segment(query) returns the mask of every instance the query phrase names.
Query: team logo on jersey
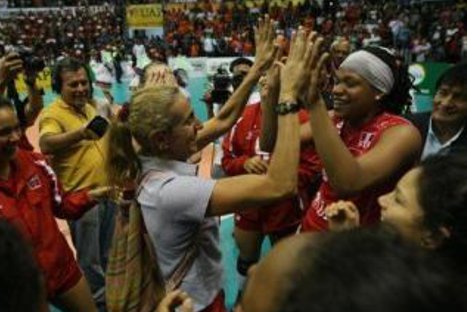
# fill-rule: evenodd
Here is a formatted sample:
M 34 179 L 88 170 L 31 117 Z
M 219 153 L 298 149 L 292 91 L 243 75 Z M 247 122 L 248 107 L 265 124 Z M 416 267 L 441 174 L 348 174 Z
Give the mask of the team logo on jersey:
M 370 132 L 362 132 L 362 133 L 359 140 L 359 146 L 366 149 L 369 148 L 375 136 L 375 134 Z
M 34 175 L 27 183 L 29 189 L 34 190 L 41 188 L 42 185 L 40 179 L 38 175 Z

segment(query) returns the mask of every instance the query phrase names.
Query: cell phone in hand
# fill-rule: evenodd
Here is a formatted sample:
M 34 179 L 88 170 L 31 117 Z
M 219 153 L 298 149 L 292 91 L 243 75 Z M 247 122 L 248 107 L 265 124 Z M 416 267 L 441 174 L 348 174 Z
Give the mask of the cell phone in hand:
M 93 132 L 100 138 L 104 135 L 108 127 L 109 123 L 106 119 L 100 116 L 95 116 L 89 123 L 86 128 L 92 131 Z

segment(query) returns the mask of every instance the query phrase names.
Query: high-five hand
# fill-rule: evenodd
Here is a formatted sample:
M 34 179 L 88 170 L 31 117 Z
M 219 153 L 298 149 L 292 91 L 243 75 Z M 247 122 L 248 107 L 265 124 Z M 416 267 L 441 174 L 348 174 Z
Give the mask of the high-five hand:
M 264 72 L 270 67 L 274 60 L 277 51 L 277 47 L 275 43 L 274 21 L 270 19 L 270 18 L 267 14 L 263 20 L 261 17 L 258 21 L 258 25 L 255 29 L 255 44 L 256 48 L 255 57 L 255 61 L 254 65 L 259 72 Z
M 309 64 L 311 64 L 314 41 L 316 34 L 312 33 L 307 37 L 304 28 L 300 26 L 297 32 L 292 35 L 291 44 L 289 54 L 285 64 L 283 63 L 279 63 L 281 67 L 281 77 L 280 98 L 280 102 L 289 101 L 296 101 L 300 93 L 309 77 Z
M 312 38 L 311 45 L 308 46 L 311 50 L 310 56 L 307 60 L 306 66 L 306 71 L 308 75 L 305 80 L 306 84 L 304 85 L 305 89 L 308 85 L 308 90 L 303 93 L 307 95 L 304 100 L 306 105 L 310 106 L 316 104 L 321 98 L 321 80 L 327 78 L 322 76 L 324 65 L 329 58 L 329 52 L 322 53 L 321 48 L 324 40 L 321 36 L 317 39 Z

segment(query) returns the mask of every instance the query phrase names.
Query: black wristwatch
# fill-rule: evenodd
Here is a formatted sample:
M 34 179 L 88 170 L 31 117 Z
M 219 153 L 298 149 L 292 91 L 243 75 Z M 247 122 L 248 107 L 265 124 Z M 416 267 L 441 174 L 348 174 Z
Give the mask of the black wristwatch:
M 280 115 L 285 115 L 291 113 L 295 113 L 299 111 L 300 107 L 300 105 L 296 102 L 281 102 L 274 107 L 275 112 Z

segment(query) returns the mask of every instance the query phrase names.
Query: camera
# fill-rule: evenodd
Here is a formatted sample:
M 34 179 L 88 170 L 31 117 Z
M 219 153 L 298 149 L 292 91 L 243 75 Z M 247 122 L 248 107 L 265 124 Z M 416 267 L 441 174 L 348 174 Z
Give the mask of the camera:
M 232 83 L 231 78 L 228 71 L 221 67 L 217 69 L 217 73 L 213 77 L 213 85 L 214 87 L 211 93 L 212 100 L 214 103 L 223 104 L 227 101 L 231 94 L 230 88 Z
M 16 52 L 19 56 L 19 57 L 23 62 L 23 67 L 26 73 L 37 73 L 42 71 L 45 67 L 46 66 L 44 60 L 39 57 L 35 56 L 32 50 L 24 47 L 19 47 L 16 51 Z

